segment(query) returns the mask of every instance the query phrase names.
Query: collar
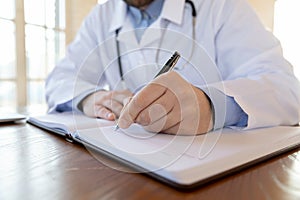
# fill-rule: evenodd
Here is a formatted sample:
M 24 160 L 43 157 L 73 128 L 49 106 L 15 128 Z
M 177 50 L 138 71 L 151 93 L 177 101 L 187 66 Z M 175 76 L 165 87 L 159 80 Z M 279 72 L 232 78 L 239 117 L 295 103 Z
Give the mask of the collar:
M 183 20 L 183 16 L 185 4 L 185 0 L 164 0 L 162 10 L 160 15 L 162 19 L 165 19 L 177 24 L 181 24 Z M 115 0 L 115 8 L 114 12 L 115 14 L 111 22 L 110 29 L 108 31 L 113 32 L 122 27 L 126 18 L 128 9 L 128 5 L 123 1 L 119 0 Z M 151 7 L 149 4 L 149 8 Z
M 183 20 L 183 16 L 185 4 L 185 0 L 165 0 L 165 2 L 162 11 L 162 18 L 169 20 L 171 22 L 175 23 L 179 25 L 181 24 Z
M 123 25 L 126 18 L 127 12 L 127 4 L 123 1 L 119 0 L 115 0 L 115 1 L 109 1 L 105 3 L 112 3 L 114 2 L 115 5 L 112 6 L 114 6 L 114 10 L 112 16 L 113 16 L 111 22 L 109 30 L 109 32 L 114 32 L 118 29 L 120 29 Z
M 142 17 L 142 12 L 146 12 L 149 16 L 150 18 L 149 23 L 150 21 L 150 24 L 154 22 L 158 18 L 161 13 L 164 1 L 165 0 L 155 0 L 143 11 L 141 11 L 141 10 L 137 8 L 132 6 L 128 6 L 128 10 L 129 12 L 133 17 L 133 21 L 135 25 L 136 26 L 141 23 Z

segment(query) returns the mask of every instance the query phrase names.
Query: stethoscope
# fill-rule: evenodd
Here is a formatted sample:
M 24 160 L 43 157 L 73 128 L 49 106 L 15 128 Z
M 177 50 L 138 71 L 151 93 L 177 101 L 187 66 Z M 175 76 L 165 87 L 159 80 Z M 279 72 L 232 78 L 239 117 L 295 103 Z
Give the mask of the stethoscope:
M 125 84 L 124 82 L 123 69 L 121 58 L 120 45 L 118 40 L 117 39 L 120 29 L 120 28 L 115 31 L 115 39 L 116 43 L 117 55 L 119 69 L 119 73 L 121 80 L 122 83 Z M 190 0 L 185 0 L 185 3 L 187 3 L 191 6 L 192 12 L 191 10 L 192 18 L 192 27 L 193 25 L 192 36 L 193 40 L 196 40 L 195 39 L 195 30 L 196 20 L 197 12 L 194 3 Z M 195 46 L 195 42 L 193 41 L 192 50 L 188 60 L 190 60 L 193 54 Z M 160 41 L 159 46 L 156 55 L 156 62 L 158 62 L 158 57 L 161 43 Z M 165 34 L 162 34 L 162 38 L 163 36 Z

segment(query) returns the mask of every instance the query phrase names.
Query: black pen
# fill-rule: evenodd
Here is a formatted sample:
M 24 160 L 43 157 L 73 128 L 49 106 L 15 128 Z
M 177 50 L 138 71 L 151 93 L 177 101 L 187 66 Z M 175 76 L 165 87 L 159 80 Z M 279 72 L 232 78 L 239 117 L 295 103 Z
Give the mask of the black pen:
M 154 77 L 155 78 L 164 73 L 171 71 L 175 66 L 180 57 L 180 55 L 176 50 L 175 52 L 172 56 L 165 64 L 162 68 Z M 118 122 L 115 128 L 115 131 L 119 129 Z M 126 104 L 123 109 L 125 108 L 127 104 Z

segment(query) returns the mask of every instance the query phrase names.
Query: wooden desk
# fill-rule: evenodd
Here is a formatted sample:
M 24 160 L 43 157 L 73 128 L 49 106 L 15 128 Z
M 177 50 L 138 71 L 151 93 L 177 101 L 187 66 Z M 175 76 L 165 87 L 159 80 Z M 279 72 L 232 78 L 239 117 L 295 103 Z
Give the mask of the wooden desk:
M 56 200 L 62 199 L 66 200 L 87 199 L 173 199 L 256 199 L 300 199 L 300 149 L 297 149 L 241 172 L 206 185 L 189 192 L 176 191 L 176 190 L 142 174 L 125 173 L 110 168 L 106 166 L 93 157 L 83 146 L 67 142 L 63 138 L 41 130 L 28 124 L 22 123 L 17 124 L 0 124 L 0 199 L 6 200 L 15 199 L 32 199 L 43 200 L 47 199 Z

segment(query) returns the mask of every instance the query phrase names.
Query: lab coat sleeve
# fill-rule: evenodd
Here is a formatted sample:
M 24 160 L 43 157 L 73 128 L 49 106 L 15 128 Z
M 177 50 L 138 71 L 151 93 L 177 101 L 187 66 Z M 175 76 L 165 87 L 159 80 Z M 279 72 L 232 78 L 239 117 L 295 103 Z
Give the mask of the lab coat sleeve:
M 74 41 L 68 46 L 65 58 L 58 63 L 48 77 L 46 81 L 46 97 L 49 108 L 49 112 L 59 111 L 58 107 L 63 108 L 63 104 L 70 105 L 70 101 L 77 97 L 82 97 L 82 94 L 88 94 L 98 89 L 95 87 L 102 84 L 99 81 L 99 75 L 102 71 L 102 67 L 96 63 L 100 63 L 100 57 L 95 50 L 97 47 L 97 39 L 95 31 L 96 27 L 98 27 L 99 13 L 97 5 L 86 18 L 76 36 Z M 77 102 L 81 100 L 77 98 Z M 85 68 L 88 66 L 88 70 Z
M 213 130 L 216 130 L 220 128 L 227 127 L 241 128 L 246 126 L 247 124 L 248 118 L 247 114 L 243 111 L 233 98 L 224 94 L 224 93 L 219 90 L 212 87 L 202 87 L 201 90 L 206 94 L 210 101 L 213 117 L 213 123 L 214 125 Z
M 299 123 L 300 93 L 300 88 L 299 83 L 293 73 L 292 66 L 282 57 L 282 50 L 279 41 L 270 33 L 263 26 L 248 3 L 244 0 L 226 0 L 215 24 L 217 33 L 215 38 L 216 50 L 216 61 L 224 80 L 208 86 L 216 89 L 233 98 L 248 116 L 248 121 L 246 129 L 271 126 L 284 125 L 293 125 Z

